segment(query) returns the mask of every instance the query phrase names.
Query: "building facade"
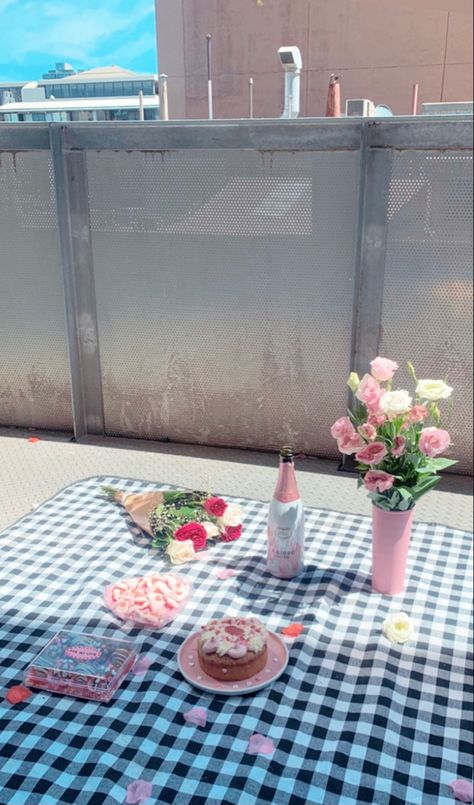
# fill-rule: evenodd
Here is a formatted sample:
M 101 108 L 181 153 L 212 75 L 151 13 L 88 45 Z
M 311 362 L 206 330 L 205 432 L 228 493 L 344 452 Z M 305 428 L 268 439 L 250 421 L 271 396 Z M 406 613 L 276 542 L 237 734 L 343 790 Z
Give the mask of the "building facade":
M 143 93 L 143 120 L 159 120 L 159 100 L 157 92 L 157 76 L 150 74 L 139 74 L 113 66 L 75 73 L 64 78 L 53 78 L 15 85 L 0 85 L 1 100 L 0 111 L 0 120 L 7 122 L 49 122 L 82 121 L 140 120 L 140 108 L 139 93 Z
M 342 102 L 350 98 L 364 98 L 390 106 L 395 114 L 410 114 L 413 83 L 419 83 L 419 108 L 426 102 L 472 100 L 472 0 L 343 0 L 224 0 L 156 0 L 156 13 L 159 71 L 169 76 L 169 109 L 171 118 L 207 118 L 207 83 L 206 34 L 212 34 L 212 64 L 214 116 L 222 118 L 249 117 L 249 78 L 253 77 L 253 105 L 255 117 L 280 117 L 283 106 L 283 72 L 276 52 L 281 45 L 298 45 L 303 57 L 301 88 L 301 116 L 324 116 L 330 73 L 340 74 Z
M 48 71 L 42 75 L 42 79 L 60 79 L 74 75 L 78 72 L 69 63 L 61 62 L 55 64 L 55 68 Z

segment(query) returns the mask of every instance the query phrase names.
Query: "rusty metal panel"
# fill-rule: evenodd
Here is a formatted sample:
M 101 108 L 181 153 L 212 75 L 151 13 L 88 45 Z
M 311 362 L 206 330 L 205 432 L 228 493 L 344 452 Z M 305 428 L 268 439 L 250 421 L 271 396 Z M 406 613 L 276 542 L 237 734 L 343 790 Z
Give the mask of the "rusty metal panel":
M 304 452 L 337 456 L 328 428 L 346 405 L 345 376 L 349 371 L 354 277 L 359 154 L 355 152 L 263 152 L 225 149 L 181 151 L 167 153 L 87 152 L 90 209 L 106 433 L 219 445 L 272 448 L 288 441 Z
M 388 225 L 380 353 L 399 362 L 403 370 L 397 376 L 397 387 L 413 388 L 406 369 L 406 362 L 411 359 L 420 377 L 447 379 L 454 388 L 453 399 L 443 406 L 443 422 L 455 445 L 449 453 L 461 460 L 457 470 L 472 472 L 473 367 L 472 362 L 472 152 L 394 152 L 388 209 Z
M 52 167 L 48 150 L 0 154 L 0 425 L 65 430 L 72 429 L 71 401 L 63 295 L 58 250 L 56 214 L 52 184 Z

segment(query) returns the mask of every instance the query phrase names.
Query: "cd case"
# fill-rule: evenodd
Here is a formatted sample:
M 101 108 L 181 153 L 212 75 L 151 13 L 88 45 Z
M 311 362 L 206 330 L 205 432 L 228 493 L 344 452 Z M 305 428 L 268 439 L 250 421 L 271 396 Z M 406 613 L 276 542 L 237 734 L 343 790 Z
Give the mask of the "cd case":
M 129 671 L 133 668 L 137 658 L 137 654 L 132 641 L 98 636 L 91 634 L 59 631 L 44 647 L 25 670 L 23 683 L 27 686 L 95 701 L 108 702 L 112 697 Z

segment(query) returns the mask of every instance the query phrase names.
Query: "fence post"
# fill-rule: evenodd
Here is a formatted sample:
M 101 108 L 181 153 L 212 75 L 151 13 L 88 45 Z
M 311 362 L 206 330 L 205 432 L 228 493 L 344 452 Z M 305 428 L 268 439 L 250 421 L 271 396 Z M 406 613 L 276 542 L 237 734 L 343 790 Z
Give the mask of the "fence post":
M 369 365 L 370 361 L 377 356 L 380 342 L 384 283 L 387 230 L 387 218 L 392 159 L 392 152 L 390 148 L 371 148 L 371 134 L 378 123 L 368 120 L 362 123 L 360 176 L 359 183 L 359 211 L 356 253 L 351 369 L 361 376 L 370 370 Z
M 67 333 L 71 381 L 74 433 L 76 439 L 88 434 L 104 434 L 104 418 L 97 320 L 89 212 L 86 161 L 84 150 L 68 150 L 65 146 L 65 127 L 60 125 L 50 125 L 50 146 L 53 160 L 55 193 L 59 234 L 61 263 L 64 291 Z

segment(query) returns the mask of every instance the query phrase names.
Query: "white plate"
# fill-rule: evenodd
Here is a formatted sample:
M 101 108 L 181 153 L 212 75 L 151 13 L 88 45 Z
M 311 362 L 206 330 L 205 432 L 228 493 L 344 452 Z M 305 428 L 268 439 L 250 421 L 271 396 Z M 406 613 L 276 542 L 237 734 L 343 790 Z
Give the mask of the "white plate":
M 289 656 L 287 647 L 283 639 L 273 633 L 269 632 L 267 645 L 268 657 L 265 667 L 256 675 L 244 680 L 236 682 L 222 682 L 214 679 L 205 673 L 199 664 L 197 653 L 197 645 L 201 630 L 191 634 L 179 648 L 177 660 L 179 669 L 186 680 L 195 687 L 210 693 L 225 695 L 241 695 L 256 692 L 278 679 L 287 667 Z

